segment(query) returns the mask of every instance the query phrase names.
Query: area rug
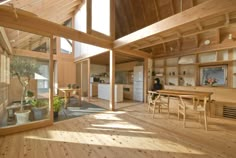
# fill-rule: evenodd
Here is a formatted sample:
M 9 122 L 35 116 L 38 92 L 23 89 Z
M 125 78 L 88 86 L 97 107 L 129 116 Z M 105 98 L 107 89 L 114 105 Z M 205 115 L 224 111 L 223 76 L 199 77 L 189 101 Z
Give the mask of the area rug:
M 70 102 L 67 107 L 67 109 L 64 108 L 63 107 L 59 113 L 58 119 L 57 117 L 56 119 L 55 117 L 54 122 L 56 122 L 60 121 L 77 117 L 90 114 L 95 113 L 101 112 L 107 110 L 103 108 L 93 104 L 83 101 L 82 102 L 80 106 L 78 106 L 78 104 L 77 99 L 71 97 Z

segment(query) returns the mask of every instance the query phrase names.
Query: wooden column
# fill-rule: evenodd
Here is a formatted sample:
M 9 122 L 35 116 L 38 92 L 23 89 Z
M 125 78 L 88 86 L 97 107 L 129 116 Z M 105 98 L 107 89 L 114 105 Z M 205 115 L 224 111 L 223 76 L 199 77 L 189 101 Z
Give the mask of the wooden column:
M 49 102 L 50 116 L 50 120 L 53 124 L 53 82 L 54 84 L 53 73 L 54 69 L 53 66 L 54 68 L 53 55 L 53 36 L 51 36 L 50 39 L 50 48 L 49 63 Z
M 109 69 L 110 73 L 110 99 L 109 106 L 110 110 L 114 111 L 115 109 L 115 95 L 114 97 L 115 93 L 114 95 L 115 83 L 115 54 L 114 50 L 110 50 L 110 63 L 109 61 L 110 67 L 110 71 Z
M 86 10 L 87 8 L 87 33 L 90 34 L 91 34 L 92 30 L 92 1 L 91 0 L 87 0 L 87 5 L 86 3 L 87 7 Z
M 146 93 L 147 95 L 147 91 L 148 87 L 147 89 L 148 85 L 148 58 L 144 58 L 144 85 L 143 92 L 144 98 L 144 102 L 145 104 L 147 100 Z
M 88 60 L 88 101 L 90 101 L 90 57 Z
M 80 89 L 81 87 L 81 98 L 83 101 L 83 76 L 82 78 L 83 74 L 83 61 L 81 61 L 80 64 L 81 64 L 80 68 L 81 68 L 80 74 L 81 80 L 80 79 L 81 84 L 79 85 L 81 85 Z
M 112 40 L 115 40 L 115 0 L 110 0 L 110 27 L 111 35 L 110 35 Z

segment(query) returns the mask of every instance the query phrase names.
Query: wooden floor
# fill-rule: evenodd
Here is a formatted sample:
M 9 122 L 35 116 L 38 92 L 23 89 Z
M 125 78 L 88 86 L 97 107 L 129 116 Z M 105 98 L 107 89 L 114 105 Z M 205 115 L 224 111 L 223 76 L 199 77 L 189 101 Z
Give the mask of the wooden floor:
M 197 118 L 191 117 L 187 121 L 187 128 L 182 128 L 182 121 L 178 121 L 174 110 L 172 109 L 170 119 L 166 113 L 158 114 L 152 119 L 151 114 L 147 112 L 147 105 L 138 103 L 126 102 L 126 103 L 117 105 L 118 110 L 114 112 L 109 111 L 85 116 L 56 123 L 52 126 L 16 134 L 3 137 L 0 137 L 0 158 L 88 158 L 153 158 L 181 158 L 198 157 L 202 158 L 206 157 L 217 158 L 235 158 L 236 150 L 236 121 L 216 118 L 209 118 L 209 131 L 205 131 L 202 124 L 197 123 Z M 107 106 L 104 101 L 93 99 L 92 103 L 96 102 Z

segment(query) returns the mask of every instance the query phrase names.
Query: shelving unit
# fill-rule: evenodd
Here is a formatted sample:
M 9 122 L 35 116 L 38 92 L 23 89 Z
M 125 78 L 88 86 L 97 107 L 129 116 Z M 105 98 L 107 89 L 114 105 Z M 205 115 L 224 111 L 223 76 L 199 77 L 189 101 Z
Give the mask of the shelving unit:
M 188 55 L 177 57 L 158 59 L 154 59 L 153 69 L 154 73 L 153 79 L 158 78 L 160 79 L 162 84 L 164 85 L 187 86 L 199 86 L 200 84 L 200 71 L 201 67 L 227 65 L 227 85 L 226 87 L 232 88 L 236 88 L 236 53 L 231 50 L 222 50 L 224 51 L 219 51 L 203 53 L 196 54 L 192 55 Z

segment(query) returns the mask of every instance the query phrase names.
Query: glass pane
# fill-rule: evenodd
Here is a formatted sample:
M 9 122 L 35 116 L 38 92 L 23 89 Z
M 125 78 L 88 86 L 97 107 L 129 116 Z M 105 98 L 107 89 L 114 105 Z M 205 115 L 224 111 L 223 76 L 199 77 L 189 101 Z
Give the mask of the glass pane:
M 49 38 L 29 33 L 11 29 L 5 29 L 10 42 L 13 47 L 14 55 L 11 55 L 0 47 L 0 128 L 13 127 L 38 121 L 49 119 L 50 110 L 49 105 L 49 53 L 47 53 L 49 50 Z M 42 52 L 46 54 L 48 55 L 42 55 Z
M 105 34 L 105 35 L 110 36 L 110 0 L 92 0 L 92 29 L 98 32 Z
M 72 52 L 72 40 L 69 40 L 64 38 L 60 38 L 60 40 L 61 52 L 67 54 L 71 54 Z

